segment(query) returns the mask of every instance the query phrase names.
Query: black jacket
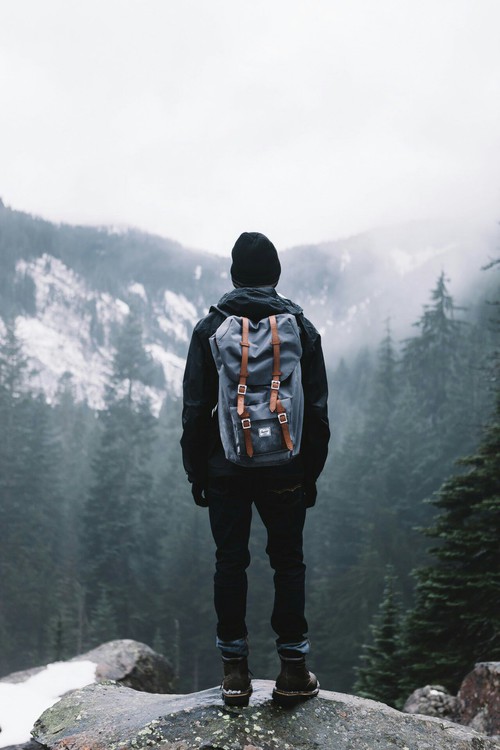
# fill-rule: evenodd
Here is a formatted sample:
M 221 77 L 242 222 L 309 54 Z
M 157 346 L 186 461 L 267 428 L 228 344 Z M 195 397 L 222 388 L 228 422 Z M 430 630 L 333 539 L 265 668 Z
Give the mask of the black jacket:
M 320 336 L 314 326 L 303 316 L 301 307 L 278 295 L 273 287 L 260 288 L 238 288 L 224 295 L 218 303 L 195 327 L 190 344 L 183 382 L 184 403 L 183 408 L 183 434 L 181 440 L 184 467 L 190 482 L 205 486 L 208 477 L 234 476 L 257 473 L 274 478 L 288 477 L 307 482 L 315 482 L 325 463 L 330 435 L 327 406 L 328 389 Z M 227 315 L 245 316 L 254 321 L 258 321 L 273 314 L 290 313 L 295 315 L 299 326 L 303 351 L 301 362 L 304 397 L 304 422 L 300 454 L 289 462 L 275 467 L 246 468 L 232 463 L 225 458 L 219 432 L 217 413 L 214 411 L 218 400 L 218 376 L 208 340 L 225 318 L 220 309 Z

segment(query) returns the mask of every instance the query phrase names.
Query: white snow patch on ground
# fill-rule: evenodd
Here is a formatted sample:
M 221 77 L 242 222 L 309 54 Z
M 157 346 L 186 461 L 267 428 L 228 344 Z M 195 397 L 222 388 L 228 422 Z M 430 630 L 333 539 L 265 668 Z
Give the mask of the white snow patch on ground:
M 124 301 L 120 299 L 116 299 L 115 304 L 118 309 L 122 315 L 124 317 L 125 317 L 130 313 L 130 309 L 128 305 Z
M 163 347 L 157 344 L 148 344 L 145 348 L 155 361 L 160 362 L 163 368 L 167 385 L 168 392 L 180 398 L 182 391 L 182 384 L 185 365 L 185 359 L 165 350 Z
M 46 395 L 49 402 L 53 400 L 57 390 L 60 377 L 66 372 L 73 374 L 76 396 L 79 400 L 86 398 L 93 408 L 102 408 L 105 384 L 111 372 L 111 357 L 107 351 L 101 352 L 91 350 L 90 345 L 68 332 L 55 329 L 46 320 L 19 316 L 16 320 L 16 331 L 29 355 L 30 366 L 35 372 L 31 379 Z
M 78 298 L 89 299 L 92 295 L 87 289 L 82 279 L 58 259 L 45 253 L 40 257 L 28 263 L 24 259 L 17 262 L 16 273 L 30 275 L 35 283 L 36 291 L 36 300 L 37 310 L 42 311 L 48 306 L 54 306 L 66 308 Z
M 68 691 L 78 689 L 95 682 L 95 663 L 88 661 L 76 661 L 74 662 L 57 662 L 49 665 L 43 670 L 22 683 L 0 683 L 0 747 L 26 743 L 30 738 L 30 731 L 38 717 L 48 708 L 58 701 L 62 695 Z
M 142 298 L 144 302 L 147 302 L 147 295 L 144 286 L 136 281 L 128 286 L 128 291 Z
M 190 331 L 197 321 L 199 316 L 195 307 L 184 295 L 167 290 L 164 294 L 164 309 L 158 317 L 158 323 L 160 327 L 165 333 L 173 335 L 177 340 L 185 342 L 189 341 L 189 335 Z
M 194 324 L 197 322 L 198 317 L 196 309 L 192 303 L 182 294 L 177 294 L 171 291 L 167 290 L 164 294 L 165 309 L 173 318 L 186 320 Z
M 188 335 L 186 327 L 182 321 L 174 321 L 163 315 L 157 317 L 159 326 L 164 333 L 171 334 L 179 341 L 188 342 Z
M 194 279 L 196 280 L 200 280 L 202 275 L 202 269 L 201 265 L 197 265 L 194 271 Z

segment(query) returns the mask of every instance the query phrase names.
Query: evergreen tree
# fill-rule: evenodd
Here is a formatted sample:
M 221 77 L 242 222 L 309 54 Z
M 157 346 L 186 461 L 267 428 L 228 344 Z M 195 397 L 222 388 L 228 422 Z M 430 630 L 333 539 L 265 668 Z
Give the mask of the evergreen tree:
M 475 661 L 500 660 L 500 610 L 498 606 L 498 593 L 500 589 L 500 429 L 500 391 L 496 398 L 496 410 L 476 453 L 459 463 L 470 471 L 455 476 L 444 483 L 433 503 L 440 511 L 435 526 L 426 532 L 440 544 L 431 550 L 435 564 L 417 570 L 416 602 L 407 619 L 404 631 L 405 678 L 402 683 L 402 693 L 407 693 L 423 683 L 438 682 L 454 690 Z
M 151 359 L 146 352 L 143 345 L 143 336 L 141 322 L 137 312 L 133 308 L 126 318 L 124 324 L 120 329 L 117 337 L 115 354 L 113 360 L 113 369 L 111 381 L 111 391 L 107 398 L 115 401 L 117 396 L 123 396 L 126 392 L 126 397 L 129 403 L 132 401 L 132 394 L 134 385 L 142 384 L 146 385 L 150 384 L 152 373 L 154 367 Z
M 116 614 L 114 608 L 107 591 L 104 586 L 100 586 L 96 604 L 91 614 L 88 641 L 90 646 L 95 647 L 107 641 L 119 637 L 119 628 L 117 627 Z
M 379 611 L 370 627 L 372 638 L 372 642 L 363 646 L 362 666 L 357 669 L 357 678 L 353 690 L 362 697 L 381 701 L 395 707 L 399 694 L 400 673 L 401 669 L 399 654 L 399 631 L 401 615 L 401 607 L 398 600 L 396 589 L 396 578 L 390 566 L 385 579 L 385 586 L 382 600 Z
M 447 280 L 442 271 L 431 294 L 432 303 L 424 306 L 424 311 L 420 319 L 414 324 L 420 331 L 419 335 L 407 340 L 404 352 L 403 361 L 406 376 L 419 394 L 422 409 L 433 425 L 438 422 L 444 405 L 449 397 L 451 387 L 458 375 L 461 362 L 461 348 L 459 344 L 463 324 L 455 319 L 456 307 L 447 287 Z
M 0 527 L 3 531 L 0 551 L 0 628 L 10 632 L 8 653 L 2 654 L 6 665 L 0 665 L 1 670 L 30 666 L 43 660 L 47 652 L 46 628 L 54 603 L 53 581 L 57 578 L 57 533 L 60 522 L 60 491 L 57 477 L 59 458 L 55 439 L 50 422 L 50 410 L 41 394 L 35 397 L 29 392 L 27 364 L 13 326 L 7 326 L 6 334 L 0 345 L 0 440 Z
M 106 593 L 106 604 L 112 607 L 116 617 L 116 625 L 122 637 L 153 638 L 154 627 L 148 605 L 148 600 L 155 574 L 148 564 L 148 539 L 145 533 L 153 484 L 150 464 L 152 444 L 155 436 L 156 421 L 151 413 L 148 400 L 140 394 L 139 385 L 145 383 L 140 372 L 147 359 L 137 327 L 137 319 L 133 315 L 125 323 L 123 335 L 119 336 L 112 377 L 108 391 L 106 409 L 100 413 L 101 435 L 99 449 L 94 462 L 94 480 L 84 509 L 82 545 L 87 593 L 87 610 L 92 618 L 103 607 L 102 590 Z

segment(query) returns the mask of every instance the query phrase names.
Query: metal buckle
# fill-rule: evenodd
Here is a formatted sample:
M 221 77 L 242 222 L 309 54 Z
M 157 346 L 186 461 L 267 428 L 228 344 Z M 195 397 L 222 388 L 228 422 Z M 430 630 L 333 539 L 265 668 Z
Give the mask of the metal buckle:
M 238 395 L 246 395 L 247 391 L 247 386 L 243 384 L 239 384 L 238 387 L 237 391 Z
M 287 415 L 285 412 L 281 412 L 283 413 L 278 414 L 278 419 L 280 424 L 284 424 L 288 422 Z
M 242 427 L 245 431 L 245 429 L 250 429 L 251 427 L 251 421 L 249 418 L 245 418 L 241 420 Z
M 274 390 L 278 391 L 280 387 L 280 381 L 278 380 L 272 380 L 271 383 L 271 389 Z

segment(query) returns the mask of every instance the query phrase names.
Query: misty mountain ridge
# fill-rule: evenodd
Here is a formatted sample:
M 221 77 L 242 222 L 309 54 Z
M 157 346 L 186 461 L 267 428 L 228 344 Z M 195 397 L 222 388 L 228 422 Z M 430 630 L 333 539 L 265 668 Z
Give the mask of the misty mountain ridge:
M 4 328 L 2 321 L 15 319 L 17 331 L 35 374 L 33 381 L 53 400 L 62 375 L 71 374 L 77 398 L 86 399 L 93 408 L 102 408 L 105 385 L 110 375 L 116 337 L 130 309 L 136 310 L 142 320 L 145 347 L 155 365 L 152 384 L 143 388 L 157 414 L 165 396 L 180 397 L 184 363 L 193 326 L 231 285 L 229 274 L 230 259 L 187 249 L 175 242 L 134 230 L 58 225 L 0 206 L 0 335 Z M 396 340 L 408 335 L 442 269 L 451 279 L 450 289 L 458 305 L 473 306 L 479 294 L 484 297 L 487 280 L 480 270 L 496 252 L 495 231 L 456 222 L 418 222 L 383 228 L 335 241 L 291 248 L 280 253 L 283 271 L 278 291 L 299 303 L 322 334 L 328 367 L 334 368 L 342 356 L 348 356 L 366 345 L 375 346 L 384 334 L 385 321 L 389 318 Z

